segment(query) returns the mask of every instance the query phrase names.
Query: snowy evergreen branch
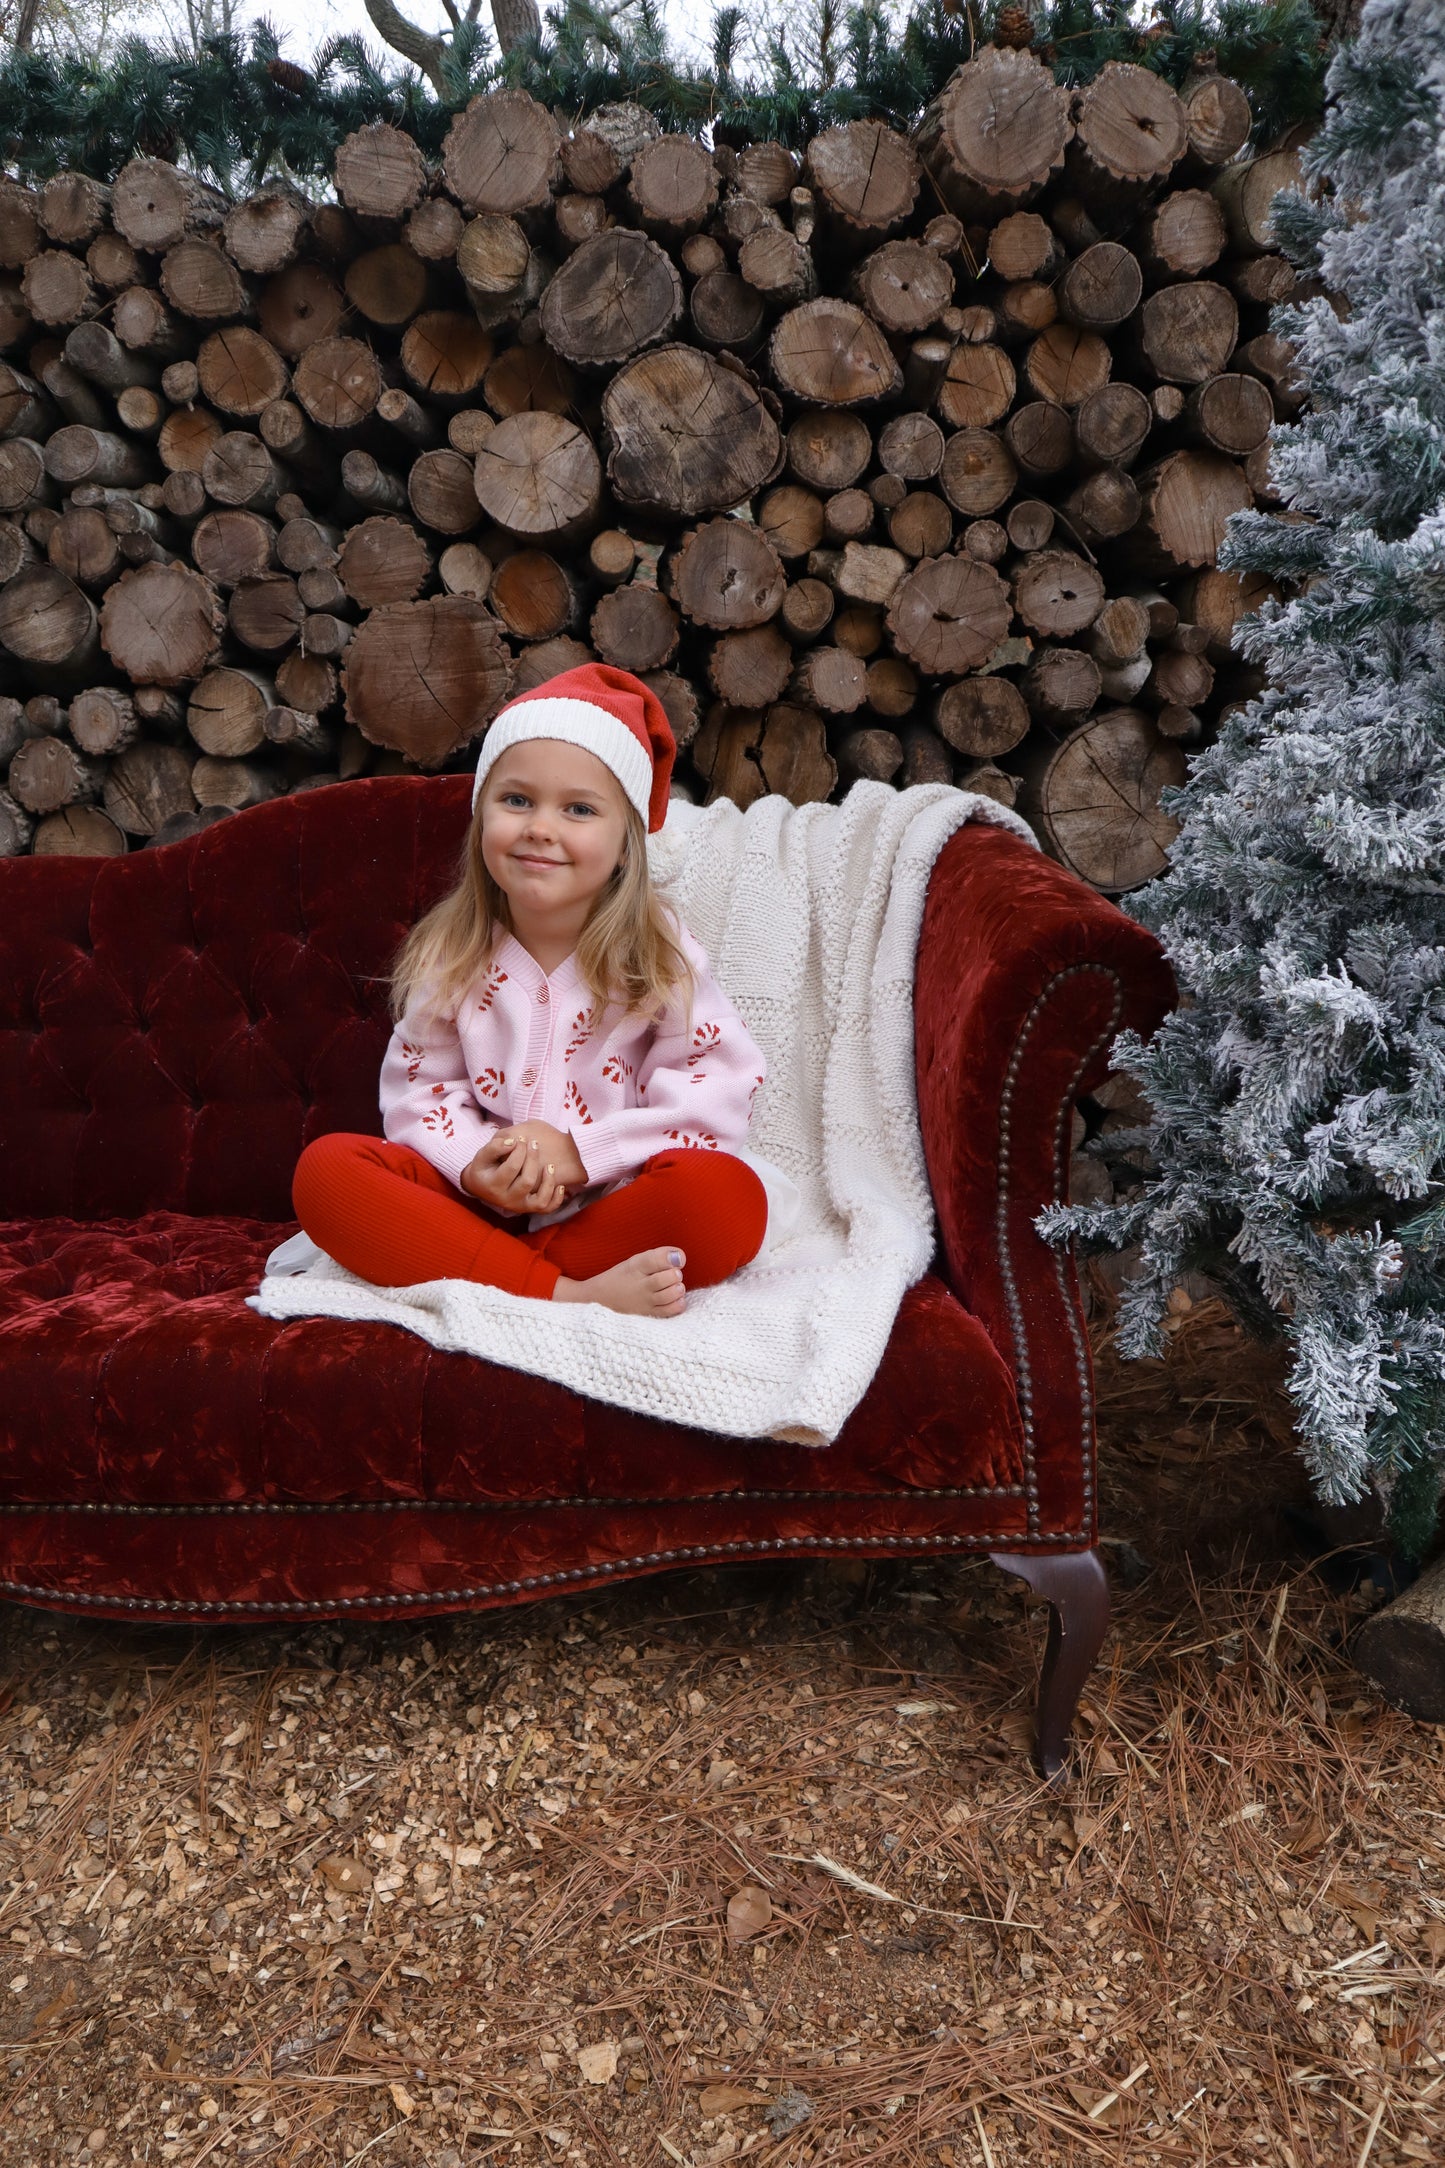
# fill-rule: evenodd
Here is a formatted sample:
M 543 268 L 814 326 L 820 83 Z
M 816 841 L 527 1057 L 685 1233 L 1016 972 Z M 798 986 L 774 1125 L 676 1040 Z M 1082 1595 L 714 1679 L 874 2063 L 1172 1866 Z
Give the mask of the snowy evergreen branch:
M 1430 1545 L 1445 1466 L 1445 0 L 1368 0 L 1358 41 L 1330 63 L 1327 118 L 1303 159 L 1310 195 L 1281 199 L 1293 254 L 1317 268 L 1331 294 L 1275 313 L 1274 328 L 1294 342 L 1309 405 L 1271 441 L 1271 475 L 1289 516 L 1236 515 L 1220 563 L 1271 578 L 1276 592 L 1237 628 L 1236 646 L 1267 669 L 1270 688 L 1231 717 L 1165 804 L 1183 823 L 1167 872 L 1129 903 L 1161 936 L 1187 998 L 1146 1047 L 1126 1035 L 1115 1051 L 1151 1109 L 1145 1169 L 1113 1205 L 1055 1208 L 1038 1223 L 1049 1240 L 1140 1247 L 1141 1269 L 1122 1292 L 1120 1346 L 1132 1356 L 1161 1352 L 1160 1319 L 1177 1276 L 1192 1268 L 1212 1275 L 1255 1325 L 1285 1335 L 1304 1458 L 1326 1500 L 1357 1499 L 1371 1483 L 1389 1498 L 1397 1535 L 1417 1556 Z

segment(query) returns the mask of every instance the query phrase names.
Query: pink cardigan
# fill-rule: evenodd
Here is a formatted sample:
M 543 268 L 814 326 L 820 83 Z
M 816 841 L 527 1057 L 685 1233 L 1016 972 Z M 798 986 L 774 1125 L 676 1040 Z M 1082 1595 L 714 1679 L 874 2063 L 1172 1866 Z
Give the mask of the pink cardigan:
M 660 1021 L 624 1016 L 610 1003 L 600 1015 L 570 956 L 549 976 L 510 933 L 502 937 L 484 980 L 470 987 L 452 1022 L 409 1008 L 393 1031 L 380 1072 L 380 1103 L 385 1138 L 413 1147 L 460 1189 L 460 1175 L 490 1134 L 501 1124 L 540 1119 L 572 1134 L 591 1186 L 634 1176 L 653 1155 L 677 1146 L 737 1150 L 745 1143 L 754 1097 L 765 1076 L 765 1060 L 732 1004 L 716 983 L 701 945 L 683 927 L 680 942 L 697 975 L 689 1021 L 685 988 L 675 995 Z

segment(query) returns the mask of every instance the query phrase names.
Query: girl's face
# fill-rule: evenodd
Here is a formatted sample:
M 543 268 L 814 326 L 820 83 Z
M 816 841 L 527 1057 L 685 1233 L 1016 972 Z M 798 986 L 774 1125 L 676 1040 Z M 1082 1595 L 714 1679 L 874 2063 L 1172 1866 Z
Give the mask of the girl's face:
M 559 740 L 537 739 L 524 742 L 500 756 L 485 781 L 479 807 L 482 858 L 490 875 L 522 918 L 578 917 L 580 924 L 622 859 L 627 826 L 627 802 L 619 782 L 595 755 Z

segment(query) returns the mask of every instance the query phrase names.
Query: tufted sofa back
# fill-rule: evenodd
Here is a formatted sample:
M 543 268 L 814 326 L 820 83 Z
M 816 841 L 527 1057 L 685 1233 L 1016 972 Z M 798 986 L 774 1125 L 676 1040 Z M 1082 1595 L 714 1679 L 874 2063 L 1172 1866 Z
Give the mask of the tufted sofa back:
M 408 928 L 450 887 L 470 814 L 471 776 L 374 778 L 279 798 L 226 819 L 185 841 L 116 858 L 27 857 L 0 860 L 0 1220 L 32 1216 L 129 1217 L 153 1210 L 291 1220 L 291 1176 L 300 1151 L 315 1135 L 337 1129 L 381 1135 L 377 1080 L 390 1026 L 384 977 Z

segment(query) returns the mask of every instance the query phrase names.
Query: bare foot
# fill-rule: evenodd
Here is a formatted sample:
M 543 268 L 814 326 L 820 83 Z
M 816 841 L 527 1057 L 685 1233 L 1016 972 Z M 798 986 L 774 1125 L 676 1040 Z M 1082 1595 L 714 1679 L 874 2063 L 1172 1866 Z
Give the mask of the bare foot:
M 610 1269 L 585 1280 L 558 1279 L 551 1300 L 566 1302 L 595 1302 L 625 1314 L 670 1317 L 683 1313 L 686 1297 L 681 1268 L 686 1253 L 666 1246 L 641 1252 Z

